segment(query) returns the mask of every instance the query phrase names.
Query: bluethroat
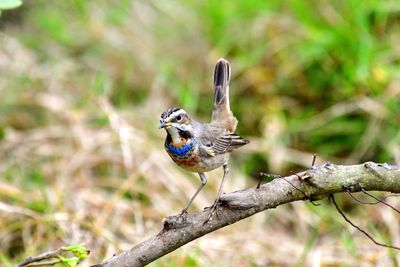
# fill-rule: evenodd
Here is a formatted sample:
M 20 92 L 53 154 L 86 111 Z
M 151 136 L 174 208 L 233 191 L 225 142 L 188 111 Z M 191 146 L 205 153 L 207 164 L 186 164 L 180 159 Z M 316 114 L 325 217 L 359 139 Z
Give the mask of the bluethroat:
M 214 103 L 211 122 L 207 124 L 204 124 L 192 119 L 182 108 L 170 108 L 163 112 L 161 116 L 159 129 L 164 128 L 167 134 L 164 147 L 168 154 L 177 165 L 189 171 L 196 172 L 199 174 L 201 182 L 200 186 L 183 209 L 181 214 L 185 214 L 193 201 L 205 185 L 207 180 L 205 173 L 222 166 L 224 171 L 223 176 L 218 192 L 217 197 L 212 207 L 207 221 L 210 219 L 218 204 L 225 178 L 228 172 L 228 161 L 230 152 L 240 147 L 249 143 L 249 141 L 242 138 L 234 133 L 238 122 L 230 109 L 229 96 L 229 86 L 231 70 L 228 60 L 223 59 L 219 59 L 215 66 L 214 77 Z

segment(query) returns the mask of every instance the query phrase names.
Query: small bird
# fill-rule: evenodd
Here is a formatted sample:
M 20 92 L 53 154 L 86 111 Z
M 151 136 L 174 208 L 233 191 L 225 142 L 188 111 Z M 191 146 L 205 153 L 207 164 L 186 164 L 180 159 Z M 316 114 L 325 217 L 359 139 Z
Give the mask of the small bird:
M 231 69 L 228 61 L 222 58 L 216 63 L 214 74 L 214 104 L 210 123 L 204 124 L 192 119 L 185 110 L 178 108 L 170 108 L 163 112 L 160 119 L 160 129 L 165 128 L 167 135 L 165 141 L 165 149 L 174 162 L 179 166 L 189 171 L 198 173 L 200 177 L 201 182 L 200 186 L 183 209 L 181 215 L 186 214 L 189 207 L 198 194 L 206 184 L 207 180 L 205 173 L 222 166 L 224 171 L 223 176 L 218 192 L 217 197 L 212 207 L 207 221 L 210 219 L 218 204 L 225 178 L 228 172 L 228 161 L 230 152 L 250 142 L 235 134 L 236 127 L 238 122 L 230 109 L 229 94 L 229 85 L 231 73 Z

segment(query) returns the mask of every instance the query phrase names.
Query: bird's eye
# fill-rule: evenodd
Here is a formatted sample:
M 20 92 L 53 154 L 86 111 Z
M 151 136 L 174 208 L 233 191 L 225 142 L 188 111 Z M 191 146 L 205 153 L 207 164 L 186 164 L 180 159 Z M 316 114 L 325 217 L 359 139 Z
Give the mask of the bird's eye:
M 181 115 L 178 115 L 176 118 L 177 121 L 181 121 L 182 117 Z

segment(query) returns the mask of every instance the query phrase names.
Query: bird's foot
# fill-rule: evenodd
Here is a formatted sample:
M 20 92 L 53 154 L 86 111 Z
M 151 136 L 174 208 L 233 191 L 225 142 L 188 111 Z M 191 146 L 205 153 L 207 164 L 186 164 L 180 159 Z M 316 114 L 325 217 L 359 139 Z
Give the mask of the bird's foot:
M 206 220 L 203 224 L 204 225 L 210 221 L 211 219 L 212 221 L 212 216 L 213 216 L 215 212 L 216 217 L 219 218 L 219 211 L 221 206 L 219 200 L 220 199 L 216 199 L 214 203 L 211 207 L 207 207 L 204 209 L 210 209 L 209 214 Z

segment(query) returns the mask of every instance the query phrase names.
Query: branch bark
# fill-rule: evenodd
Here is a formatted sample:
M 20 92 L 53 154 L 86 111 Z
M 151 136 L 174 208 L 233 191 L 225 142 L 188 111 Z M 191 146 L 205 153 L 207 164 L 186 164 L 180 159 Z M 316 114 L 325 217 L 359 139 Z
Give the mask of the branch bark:
M 400 193 L 400 167 L 386 164 L 380 164 L 368 162 L 363 164 L 346 166 L 327 163 L 319 167 L 314 167 L 306 171 L 290 176 L 278 178 L 257 188 L 250 188 L 226 194 L 221 197 L 221 207 L 219 211 L 219 216 L 214 218 L 205 224 L 208 214 L 207 210 L 188 215 L 184 218 L 180 216 L 167 217 L 164 221 L 163 229 L 156 235 L 151 237 L 128 250 L 100 264 L 95 265 L 92 267 L 104 267 L 119 266 L 130 267 L 143 266 L 173 251 L 191 241 L 209 233 L 262 211 L 274 208 L 283 204 L 300 200 L 316 200 L 325 198 L 331 194 L 348 191 L 358 192 L 363 189 L 369 191 L 386 191 L 394 193 Z

